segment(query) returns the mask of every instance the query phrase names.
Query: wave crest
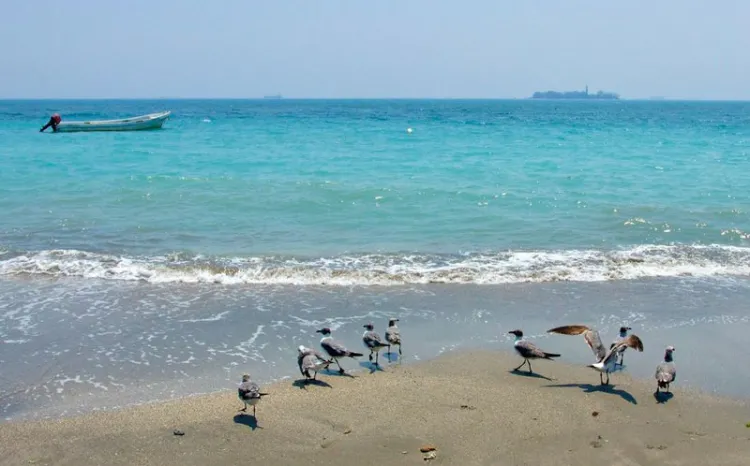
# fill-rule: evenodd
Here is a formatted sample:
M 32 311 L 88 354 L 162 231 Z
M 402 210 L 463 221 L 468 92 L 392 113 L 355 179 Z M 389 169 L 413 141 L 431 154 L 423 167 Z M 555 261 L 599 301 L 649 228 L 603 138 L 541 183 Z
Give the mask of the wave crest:
M 241 258 L 221 258 L 190 257 L 183 254 L 153 257 L 124 257 L 74 250 L 50 250 L 22 253 L 0 253 L 0 276 L 39 275 L 57 277 L 78 277 L 92 279 L 139 281 L 153 283 L 280 284 L 309 285 L 389 285 L 443 283 L 497 284 L 530 282 L 623 280 L 656 277 L 675 277 L 750 276 L 750 248 L 717 245 L 705 246 L 681 246 L 647 245 L 618 250 L 511 251 L 492 253 L 474 253 L 454 255 L 406 254 L 377 254 L 345 255 L 327 258 L 286 258 L 274 256 Z

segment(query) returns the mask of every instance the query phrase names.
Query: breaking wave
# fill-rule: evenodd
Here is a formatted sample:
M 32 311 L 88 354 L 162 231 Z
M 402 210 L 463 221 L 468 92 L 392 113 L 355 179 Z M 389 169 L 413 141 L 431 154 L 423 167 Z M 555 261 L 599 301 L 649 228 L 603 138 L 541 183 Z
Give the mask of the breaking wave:
M 511 251 L 489 253 L 471 253 L 450 255 L 410 254 L 377 254 L 345 255 L 326 258 L 255 257 L 237 258 L 190 256 L 183 254 L 153 257 L 125 257 L 75 250 L 48 250 L 33 252 L 0 252 L 0 276 L 18 276 L 23 275 L 137 281 L 156 283 L 276 284 L 313 285 L 389 285 L 443 283 L 501 284 L 530 282 L 623 280 L 656 277 L 689 277 L 750 276 L 750 248 L 727 246 L 646 245 L 627 249 L 611 250 Z

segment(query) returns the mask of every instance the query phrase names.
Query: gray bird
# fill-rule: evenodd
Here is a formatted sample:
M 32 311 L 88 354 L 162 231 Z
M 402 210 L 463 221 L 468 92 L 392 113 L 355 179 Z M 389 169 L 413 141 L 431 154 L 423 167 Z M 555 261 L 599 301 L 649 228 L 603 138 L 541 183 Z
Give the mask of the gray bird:
M 251 381 L 249 374 L 242 375 L 242 381 L 238 387 L 238 398 L 244 403 L 244 407 L 238 411 L 246 412 L 248 405 L 253 406 L 253 417 L 256 413 L 256 406 L 263 396 L 267 396 L 269 393 L 261 393 L 260 388 L 255 382 Z
M 676 349 L 672 346 L 668 346 L 665 350 L 664 361 L 657 366 L 655 374 L 655 377 L 657 381 L 657 388 L 655 394 L 659 393 L 661 389 L 665 389 L 667 394 L 671 393 L 669 389 L 671 383 L 675 382 L 676 376 L 676 367 L 673 361 L 673 353 Z
M 633 334 L 628 336 L 619 343 L 616 344 L 610 349 L 602 360 L 594 364 L 587 365 L 600 373 L 600 383 L 603 385 L 609 385 L 609 373 L 616 371 L 616 361 L 619 353 L 623 351 L 628 347 L 635 349 L 641 353 L 643 350 L 643 344 L 639 337 Z M 603 374 L 606 374 L 606 383 L 603 379 Z
M 363 356 L 363 354 L 350 351 L 344 346 L 334 340 L 331 335 L 331 329 L 326 327 L 316 331 L 316 333 L 321 333 L 323 337 L 320 342 L 322 349 L 335 361 L 339 368 L 339 373 L 344 374 L 345 372 L 338 360 L 340 358 L 347 357 L 354 358 Z
M 630 331 L 632 327 L 621 326 L 619 330 L 619 334 L 618 335 L 610 346 L 610 349 L 624 340 L 628 335 L 628 331 Z M 624 357 L 625 349 L 618 353 L 616 364 L 617 366 L 618 364 L 621 368 L 624 364 Z
M 390 346 L 388 342 L 382 339 L 378 333 L 374 331 L 374 326 L 372 323 L 364 324 L 365 331 L 362 337 L 363 344 L 370 352 L 368 356 L 369 361 L 373 362 L 373 353 L 375 353 L 375 360 L 374 365 L 379 366 L 379 354 L 380 350 L 387 348 Z
M 298 348 L 298 365 L 301 373 L 307 380 L 316 380 L 317 373 L 322 370 L 327 369 L 333 362 L 332 360 L 328 360 L 319 352 L 311 348 L 300 345 Z
M 399 349 L 399 361 L 401 358 L 402 353 L 401 346 L 401 338 L 400 331 L 396 324 L 400 320 L 396 318 L 391 318 L 388 323 L 388 327 L 385 333 L 385 340 L 389 343 L 388 352 L 388 356 L 390 361 L 391 349 L 391 345 L 395 346 L 397 345 Z
M 558 354 L 545 352 L 532 343 L 523 339 L 523 332 L 520 330 L 514 330 L 507 333 L 515 335 L 514 347 L 520 356 L 524 358 L 523 363 L 512 371 L 517 371 L 527 363 L 529 367 L 529 373 L 533 373 L 530 359 L 546 359 L 551 360 L 562 355 Z

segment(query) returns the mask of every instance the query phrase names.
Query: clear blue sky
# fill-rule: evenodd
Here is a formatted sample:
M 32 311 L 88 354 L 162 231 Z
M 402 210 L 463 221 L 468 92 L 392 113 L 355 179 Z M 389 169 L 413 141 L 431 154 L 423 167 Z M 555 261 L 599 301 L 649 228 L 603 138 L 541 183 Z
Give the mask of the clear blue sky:
M 0 0 L 0 98 L 213 97 L 255 97 L 279 92 L 287 97 L 452 97 L 491 98 L 526 97 L 536 90 L 604 89 L 618 92 L 628 98 L 658 97 L 706 99 L 750 99 L 750 0 L 298 0 L 218 0 L 214 2 L 189 0 Z

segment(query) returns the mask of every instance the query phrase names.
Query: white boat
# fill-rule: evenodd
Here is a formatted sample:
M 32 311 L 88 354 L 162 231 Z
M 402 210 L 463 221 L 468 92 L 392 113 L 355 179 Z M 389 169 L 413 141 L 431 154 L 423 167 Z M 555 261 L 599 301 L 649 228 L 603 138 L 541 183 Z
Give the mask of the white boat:
M 108 120 L 80 121 L 61 121 L 57 126 L 57 132 L 108 131 L 130 131 L 160 129 L 171 113 L 170 111 L 163 112 L 123 119 Z

